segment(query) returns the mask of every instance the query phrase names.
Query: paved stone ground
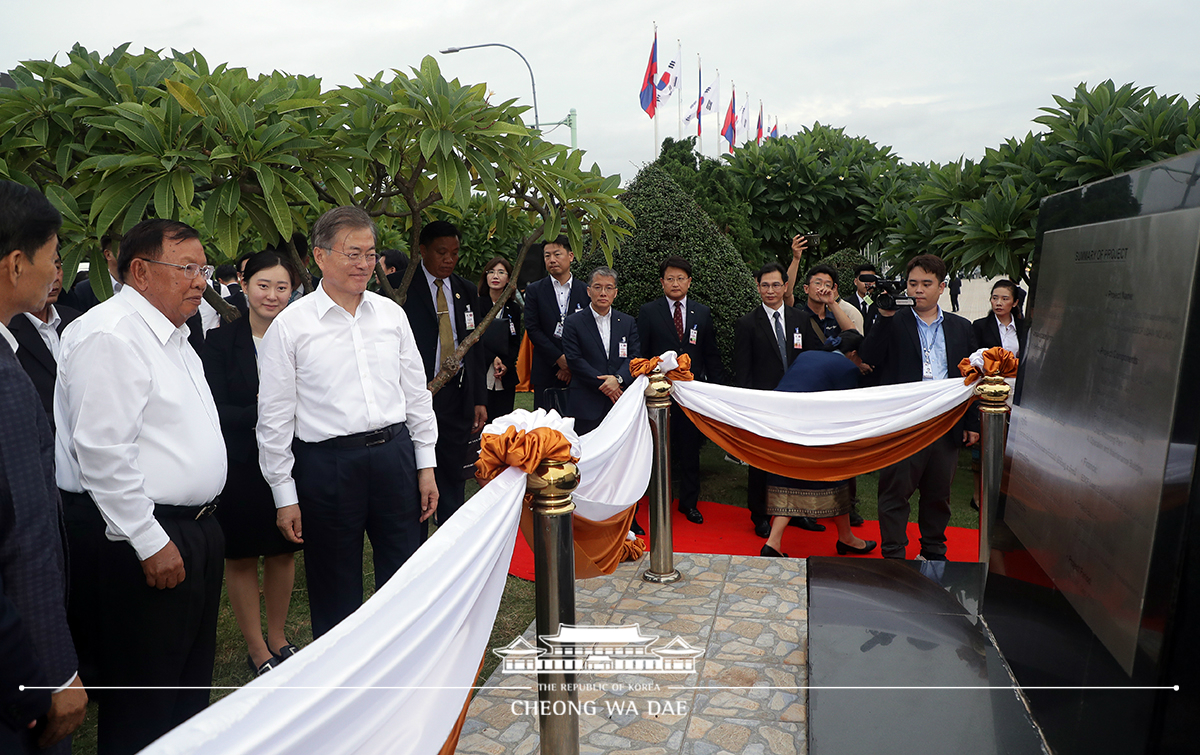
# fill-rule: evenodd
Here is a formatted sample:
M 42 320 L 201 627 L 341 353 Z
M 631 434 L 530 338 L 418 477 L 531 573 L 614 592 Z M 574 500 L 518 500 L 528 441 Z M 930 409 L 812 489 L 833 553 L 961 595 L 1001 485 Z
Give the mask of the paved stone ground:
M 623 755 L 803 755 L 806 751 L 807 615 L 806 565 L 804 560 L 717 555 L 676 554 L 676 565 L 685 579 L 672 585 L 654 585 L 639 579 L 649 560 L 622 564 L 613 575 L 576 582 L 577 624 L 610 625 L 639 624 L 643 634 L 659 635 L 658 648 L 677 635 L 694 648 L 705 650 L 693 674 L 578 674 L 579 701 L 593 711 L 580 716 L 580 753 Z M 536 684 L 533 675 L 504 674 L 499 667 L 472 701 L 456 752 L 465 755 L 528 755 L 539 751 L 537 716 L 523 707 L 536 705 Z M 532 625 L 524 637 L 536 645 Z

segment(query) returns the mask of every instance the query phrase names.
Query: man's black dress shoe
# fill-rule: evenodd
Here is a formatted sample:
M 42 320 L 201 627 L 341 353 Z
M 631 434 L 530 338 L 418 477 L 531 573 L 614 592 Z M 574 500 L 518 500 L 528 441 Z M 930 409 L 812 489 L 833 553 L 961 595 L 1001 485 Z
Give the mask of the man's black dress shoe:
M 760 556 L 767 557 L 782 557 L 786 558 L 787 554 L 778 552 L 768 545 L 764 544 L 760 552 Z
M 756 536 L 764 539 L 770 537 L 771 528 L 770 521 L 761 522 L 754 525 Z
M 643 536 L 646 534 L 644 530 L 639 523 L 635 519 L 632 523 L 630 530 L 636 535 Z
M 945 554 L 936 554 L 932 555 L 922 550 L 919 554 L 921 558 L 925 559 L 927 561 L 946 561 L 948 560 Z
M 689 509 L 680 509 L 680 512 L 686 517 L 688 521 L 697 524 L 703 524 L 704 519 L 701 513 L 697 508 L 694 507 Z
M 858 512 L 857 505 L 856 505 L 851 509 L 849 522 L 852 527 L 858 527 L 863 525 L 865 520 L 862 515 Z
M 836 552 L 840 555 L 852 554 L 863 555 L 872 552 L 877 546 L 877 541 L 865 540 L 863 547 L 857 548 L 844 543 L 840 540 L 836 542 Z
M 789 522 L 789 526 L 794 526 L 808 531 L 821 532 L 826 530 L 826 526 L 818 523 L 811 517 L 792 517 Z

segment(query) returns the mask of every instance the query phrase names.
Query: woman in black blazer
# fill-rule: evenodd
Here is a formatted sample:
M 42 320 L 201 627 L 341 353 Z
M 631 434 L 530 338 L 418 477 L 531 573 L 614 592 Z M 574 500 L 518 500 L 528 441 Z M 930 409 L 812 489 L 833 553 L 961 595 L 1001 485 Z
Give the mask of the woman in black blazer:
M 206 375 L 218 410 L 227 450 L 229 471 L 217 514 L 226 538 L 226 582 L 231 605 L 248 647 L 248 665 L 260 676 L 297 651 L 296 647 L 287 641 L 284 630 L 295 575 L 294 551 L 301 547 L 286 540 L 276 526 L 276 513 L 272 493 L 260 470 L 255 432 L 259 383 L 257 347 L 273 319 L 287 304 L 298 279 L 290 264 L 275 251 L 263 251 L 247 259 L 242 277 L 249 313 L 208 333 L 202 357 Z M 268 632 L 263 641 L 259 600 L 258 558 L 264 557 L 262 592 L 265 600 Z
M 1019 359 L 1025 350 L 1029 327 L 1027 321 L 1021 316 L 1018 304 L 1018 287 L 1012 280 L 1002 279 L 994 283 L 991 294 L 991 314 L 972 322 L 980 348 L 1002 347 L 1003 343 L 1000 327 L 1012 328 L 1016 339 L 1016 349 L 1010 349 Z
M 1025 353 L 1028 339 L 1029 324 L 1021 315 L 1020 305 L 1021 293 L 1016 283 L 1002 278 L 993 285 L 991 296 L 992 313 L 971 323 L 981 349 L 1004 347 L 1001 326 L 1010 332 L 1009 349 L 1021 360 Z M 972 467 L 975 480 L 975 494 L 971 502 L 972 507 L 977 509 L 982 487 L 980 446 L 976 444 L 972 449 Z M 1013 395 L 1014 401 L 1018 398 L 1022 384 L 1023 365 L 1019 360 L 1016 385 Z M 1015 336 L 1015 348 L 1011 337 Z M 1003 513 L 1002 507 L 996 516 Z
M 520 304 L 514 299 L 509 298 L 479 343 L 485 354 L 485 360 L 490 366 L 487 378 L 487 409 L 489 421 L 513 411 L 518 376 L 516 367 L 521 341 L 521 326 L 522 310 Z M 481 300 L 489 308 L 498 301 L 512 274 L 513 266 L 506 258 L 497 256 L 488 261 L 478 287 Z

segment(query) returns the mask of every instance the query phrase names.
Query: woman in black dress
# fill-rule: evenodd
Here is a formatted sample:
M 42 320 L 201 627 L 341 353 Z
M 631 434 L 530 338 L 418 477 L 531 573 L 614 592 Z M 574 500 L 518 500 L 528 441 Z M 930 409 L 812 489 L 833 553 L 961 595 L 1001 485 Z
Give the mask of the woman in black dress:
M 260 676 L 297 651 L 285 637 L 284 628 L 293 587 L 295 568 L 294 551 L 301 547 L 286 540 L 276 526 L 276 513 L 272 494 L 260 470 L 255 432 L 259 383 L 257 348 L 273 318 L 286 306 L 298 280 L 294 270 L 280 254 L 266 250 L 247 259 L 242 278 L 249 313 L 208 333 L 202 357 L 206 375 L 218 410 L 227 449 L 229 471 L 217 514 L 226 538 L 226 583 L 232 609 L 246 642 L 250 667 Z M 258 558 L 264 557 L 262 594 L 266 603 L 267 640 L 262 637 L 259 601 Z
M 487 411 L 489 421 L 513 411 L 516 387 L 518 380 L 516 367 L 521 341 L 521 306 L 513 299 L 509 299 L 495 319 L 481 340 L 480 346 L 484 349 L 486 361 L 490 366 L 487 378 Z M 485 265 L 482 279 L 479 284 L 479 293 L 482 303 L 490 309 L 499 299 L 512 274 L 513 266 L 506 258 L 496 256 Z

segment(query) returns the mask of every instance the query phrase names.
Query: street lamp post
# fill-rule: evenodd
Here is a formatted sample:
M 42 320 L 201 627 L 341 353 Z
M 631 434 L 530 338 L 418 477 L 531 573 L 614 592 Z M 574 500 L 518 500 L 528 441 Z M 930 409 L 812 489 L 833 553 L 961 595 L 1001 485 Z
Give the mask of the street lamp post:
M 452 47 L 439 51 L 443 54 L 447 54 L 456 53 L 460 51 L 485 47 L 503 47 L 513 52 L 519 56 L 525 64 L 529 71 L 533 96 L 533 105 L 535 122 L 534 126 L 539 128 L 540 120 L 538 112 L 536 93 L 536 85 L 532 68 L 526 58 L 516 49 L 508 45 L 500 43 L 486 43 L 460 47 Z

